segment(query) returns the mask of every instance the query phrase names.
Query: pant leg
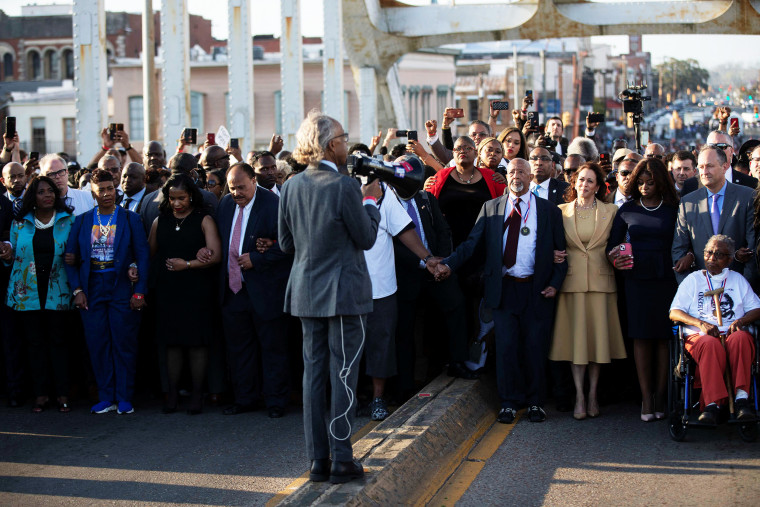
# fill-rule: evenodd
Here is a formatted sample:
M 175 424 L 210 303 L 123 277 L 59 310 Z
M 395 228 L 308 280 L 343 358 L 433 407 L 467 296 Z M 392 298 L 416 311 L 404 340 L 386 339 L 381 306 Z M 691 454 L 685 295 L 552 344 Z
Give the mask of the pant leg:
M 360 362 L 363 344 L 366 333 L 366 315 L 329 317 L 328 322 L 328 333 L 330 360 L 331 404 L 331 419 L 334 423 L 328 425 L 332 458 L 336 461 L 349 461 L 353 459 L 352 445 L 350 439 L 350 435 L 353 429 L 354 416 L 356 403 L 356 392 Z
M 18 317 L 14 311 L 0 301 L 0 335 L 2 338 L 2 343 L 5 362 L 5 370 L 8 395 L 12 397 L 21 395 L 24 389 L 23 380 L 25 369 L 24 365 L 23 336 L 23 327 L 17 324 Z
M 18 319 L 25 331 L 27 347 L 27 355 L 34 394 L 36 396 L 44 396 L 48 394 L 49 384 L 48 372 L 49 374 L 47 347 L 48 349 L 46 319 L 44 310 L 38 310 L 34 311 L 21 311 L 17 312 Z
M 446 330 L 448 337 L 449 362 L 461 362 L 469 360 L 467 326 L 465 311 L 465 300 L 454 273 L 452 276 L 440 282 L 429 279 L 423 282 L 424 294 L 434 301 L 446 325 Z
M 129 285 L 120 284 L 108 305 L 108 317 L 112 339 L 112 348 L 115 373 L 115 401 L 122 401 L 131 402 L 134 396 L 138 349 L 138 335 L 141 319 L 141 312 L 131 310 L 129 302 L 131 298 L 131 291 Z
M 497 384 L 501 407 L 516 409 L 525 404 L 524 369 L 519 357 L 520 345 L 520 315 L 526 306 L 525 299 L 520 297 L 517 283 L 509 280 L 502 280 L 502 294 L 500 306 L 492 311 L 495 329 L 495 359 L 497 378 Z
M 728 350 L 728 359 L 730 364 L 732 380 L 734 391 L 741 389 L 747 392 L 750 392 L 751 376 L 751 364 L 755 353 L 754 340 L 751 334 L 745 331 L 736 331 L 726 338 L 726 346 Z
M 414 332 L 417 313 L 419 291 L 401 293 L 399 289 L 397 301 L 397 323 L 395 341 L 396 348 L 397 380 L 400 401 L 404 401 L 410 397 L 416 392 L 415 377 L 415 365 L 416 357 L 415 336 Z
M 305 440 L 308 460 L 327 459 L 330 455 L 330 448 L 326 418 L 327 414 L 326 389 L 329 380 L 330 362 L 330 352 L 328 344 L 328 318 L 310 318 L 302 317 L 304 374 L 303 379 L 303 407 Z
M 90 276 L 87 298 L 87 310 L 81 308 L 80 313 L 83 324 L 87 345 L 98 389 L 99 401 L 111 402 L 116 401 L 116 392 L 114 362 L 113 339 L 111 332 L 112 327 L 109 321 L 109 306 L 111 295 L 105 279 L 105 274 L 94 274 Z
M 285 408 L 288 404 L 289 382 L 287 347 L 287 335 L 288 321 L 284 315 L 277 318 L 265 321 L 254 319 L 261 359 L 262 395 L 268 408 L 277 407 Z
M 224 304 L 222 308 L 223 321 L 231 379 L 236 403 L 245 405 L 255 403 L 260 397 L 260 388 L 257 376 L 259 359 L 255 326 L 249 296 L 244 288 L 236 294 L 227 289 Z
M 553 321 L 553 300 L 538 300 L 535 295 L 539 290 L 531 283 L 525 283 L 522 288 L 522 297 L 525 297 L 528 303 L 526 310 L 520 314 L 520 332 L 522 343 L 524 374 L 526 385 L 526 401 L 530 405 L 544 406 L 546 398 L 546 369 L 551 341 Z
M 726 363 L 726 354 L 719 339 L 711 336 L 702 335 L 688 337 L 686 341 L 686 348 L 698 366 L 698 373 L 702 388 L 702 404 L 718 403 L 728 397 L 724 379 L 724 374 Z

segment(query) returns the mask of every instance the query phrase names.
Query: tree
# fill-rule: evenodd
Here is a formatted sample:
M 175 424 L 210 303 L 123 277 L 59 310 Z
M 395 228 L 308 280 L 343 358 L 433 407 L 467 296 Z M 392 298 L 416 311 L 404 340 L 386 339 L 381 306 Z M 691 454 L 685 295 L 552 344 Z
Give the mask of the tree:
M 681 60 L 671 58 L 655 67 L 660 77 L 663 97 L 670 92 L 672 102 L 679 96 L 684 95 L 689 89 L 692 93 L 699 89 L 707 89 L 710 75 L 709 71 L 702 69 L 697 61 L 693 59 Z M 675 97 L 673 93 L 675 87 Z

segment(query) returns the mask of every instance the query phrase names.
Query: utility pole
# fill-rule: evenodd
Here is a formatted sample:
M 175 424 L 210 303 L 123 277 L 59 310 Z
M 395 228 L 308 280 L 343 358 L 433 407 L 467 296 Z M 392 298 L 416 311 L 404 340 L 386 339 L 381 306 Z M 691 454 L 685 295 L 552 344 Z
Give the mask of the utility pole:
M 156 95 L 155 91 L 156 87 L 155 74 L 155 42 L 154 15 L 152 5 L 152 0 L 144 0 L 144 8 L 142 20 L 143 80 L 143 139 L 145 147 L 151 141 L 157 138 L 158 115 L 156 113 Z

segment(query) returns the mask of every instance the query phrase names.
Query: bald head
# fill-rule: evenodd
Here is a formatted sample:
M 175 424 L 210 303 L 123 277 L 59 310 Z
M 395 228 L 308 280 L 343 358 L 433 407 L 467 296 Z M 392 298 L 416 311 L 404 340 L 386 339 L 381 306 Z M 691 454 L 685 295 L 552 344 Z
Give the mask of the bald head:
M 117 186 L 121 179 L 121 164 L 120 159 L 114 156 L 108 155 L 104 155 L 98 162 L 98 168 L 105 170 L 111 173 L 113 177 L 113 180 Z
M 146 172 L 143 165 L 135 162 L 128 164 L 122 174 L 121 185 L 124 192 L 129 198 L 141 190 L 145 188 L 146 180 Z
M 656 158 L 661 159 L 664 157 L 665 151 L 664 147 L 662 145 L 655 143 L 651 143 L 646 146 L 645 153 L 645 157 L 650 158 Z
M 564 169 L 566 173 L 571 173 L 577 170 L 580 166 L 586 162 L 584 158 L 580 155 L 576 154 L 571 154 L 567 156 L 564 162 Z
M 24 168 L 20 163 L 14 162 L 9 162 L 2 169 L 2 184 L 13 197 L 20 197 L 23 193 L 27 180 Z
M 222 169 L 226 171 L 229 167 L 229 156 L 223 148 L 217 145 L 211 145 L 205 149 L 200 158 L 199 164 L 206 170 Z
M 143 165 L 147 168 L 156 170 L 160 170 L 166 166 L 166 154 L 160 142 L 156 141 L 151 141 L 144 147 L 143 154 Z

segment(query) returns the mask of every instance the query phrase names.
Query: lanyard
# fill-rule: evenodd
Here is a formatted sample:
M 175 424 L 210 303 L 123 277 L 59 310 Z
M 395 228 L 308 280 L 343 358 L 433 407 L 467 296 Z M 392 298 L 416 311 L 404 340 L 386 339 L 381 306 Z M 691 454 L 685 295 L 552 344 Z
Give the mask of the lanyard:
M 520 200 L 519 196 L 517 199 L 513 200 L 513 209 L 515 209 L 519 215 L 523 218 L 523 225 L 527 224 L 528 217 L 530 212 L 531 202 L 531 200 L 529 196 L 528 203 L 528 207 L 527 209 L 524 218 L 520 210 L 520 208 L 518 204 Z
M 713 285 L 709 276 L 707 273 L 707 270 L 706 270 L 702 272 L 706 279 L 708 285 L 709 291 L 713 291 Z M 725 287 L 728 277 L 728 273 L 726 277 L 723 281 L 720 287 L 725 289 Z M 718 299 L 718 304 L 719 306 L 722 301 L 722 299 L 724 292 L 721 292 Z M 711 299 L 714 305 L 714 298 L 711 298 Z M 717 311 L 717 307 L 715 310 Z

